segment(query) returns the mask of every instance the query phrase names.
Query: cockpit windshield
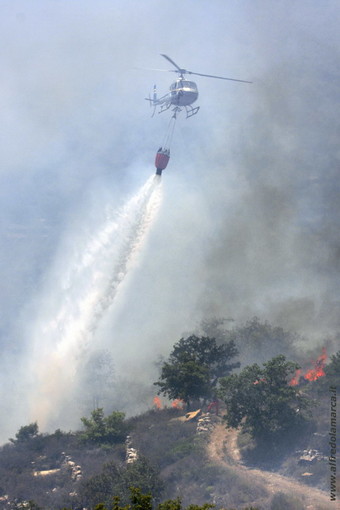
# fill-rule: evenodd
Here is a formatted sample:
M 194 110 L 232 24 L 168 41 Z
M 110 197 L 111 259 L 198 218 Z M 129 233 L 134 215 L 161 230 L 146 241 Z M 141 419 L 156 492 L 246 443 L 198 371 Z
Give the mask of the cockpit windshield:
M 185 80 L 183 83 L 183 85 L 184 87 L 196 90 L 196 88 L 197 88 L 195 83 L 190 81 Z
M 177 81 L 173 83 L 170 87 L 170 90 L 174 90 L 183 88 L 188 89 L 190 89 L 196 91 L 197 89 L 196 83 L 191 81 L 185 80 L 177 80 Z

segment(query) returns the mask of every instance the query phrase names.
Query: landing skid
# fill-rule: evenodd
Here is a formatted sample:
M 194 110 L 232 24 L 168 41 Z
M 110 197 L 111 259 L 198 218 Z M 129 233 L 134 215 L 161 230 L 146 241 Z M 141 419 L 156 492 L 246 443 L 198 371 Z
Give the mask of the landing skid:
M 186 118 L 189 118 L 197 114 L 200 108 L 201 107 L 196 107 L 194 108 L 190 106 L 185 106 L 186 116 Z M 173 115 L 174 118 L 176 118 L 179 113 L 183 110 L 183 107 L 180 107 L 176 106 L 172 111 L 174 112 Z
M 197 107 L 191 107 L 189 104 L 188 106 L 184 106 L 186 113 L 186 118 L 189 118 L 197 114 L 200 108 L 199 106 Z M 163 111 L 167 111 L 171 106 L 171 103 L 167 103 L 160 106 L 159 114 L 165 112 Z M 183 110 L 183 107 L 176 106 L 171 110 L 175 113 L 173 113 L 173 117 L 176 118 L 179 113 Z
M 186 112 L 186 118 L 189 118 L 197 114 L 200 108 L 199 106 L 194 108 L 190 106 L 185 106 Z
M 168 103 L 162 104 L 160 107 L 160 109 L 158 113 L 160 114 L 161 113 L 168 110 L 170 108 L 171 104 L 170 102 Z

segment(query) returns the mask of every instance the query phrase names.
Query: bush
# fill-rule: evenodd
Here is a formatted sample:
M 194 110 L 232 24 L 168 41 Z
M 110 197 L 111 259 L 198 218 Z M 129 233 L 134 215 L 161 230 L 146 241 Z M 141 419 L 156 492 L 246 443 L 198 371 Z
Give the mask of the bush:
M 97 443 L 103 445 L 111 444 L 124 441 L 128 430 L 125 420 L 125 414 L 121 412 L 115 411 L 106 417 L 104 416 L 104 412 L 102 408 L 98 408 L 91 412 L 91 418 L 82 417 L 81 420 L 85 428 L 85 430 L 80 436 L 81 441 Z
M 79 494 L 84 507 L 92 507 L 100 501 L 109 506 L 115 496 L 125 505 L 130 501 L 130 487 L 134 487 L 145 493 L 150 493 L 154 499 L 158 500 L 163 489 L 163 485 L 155 469 L 143 457 L 135 462 L 124 467 L 120 467 L 116 463 L 112 462 L 105 465 L 101 473 L 91 478 L 82 484 Z
M 139 417 L 133 419 L 128 423 L 133 430 L 132 434 L 132 444 L 140 453 L 148 458 L 153 465 L 157 465 L 161 470 L 184 455 L 184 451 L 194 450 L 200 447 L 194 441 L 196 429 L 196 424 L 190 422 L 184 423 L 175 419 L 184 413 L 174 409 L 166 409 L 159 411 L 151 411 Z
M 272 498 L 271 503 L 270 510 L 304 510 L 304 504 L 299 500 L 293 497 L 288 495 L 281 492 L 277 492 Z
M 19 430 L 15 435 L 16 439 L 10 438 L 10 441 L 15 444 L 16 443 L 26 442 L 38 436 L 38 426 L 37 422 L 35 422 L 25 426 L 22 426 Z

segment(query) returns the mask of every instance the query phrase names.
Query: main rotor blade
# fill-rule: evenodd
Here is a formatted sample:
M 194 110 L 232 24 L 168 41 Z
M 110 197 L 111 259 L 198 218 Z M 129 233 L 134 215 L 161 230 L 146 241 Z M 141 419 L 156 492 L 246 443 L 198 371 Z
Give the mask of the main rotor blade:
M 141 67 L 143 68 L 136 67 L 133 69 L 140 70 L 156 71 L 165 72 L 178 72 L 174 70 L 159 69 L 151 68 L 147 68 Z
M 211 75 L 199 73 L 188 71 L 184 71 L 188 74 L 198 75 L 200 76 L 209 77 L 213 78 L 226 80 L 239 82 L 248 83 L 252 83 L 254 82 L 243 80 L 230 78 L 213 75 Z
M 166 59 L 173 65 L 175 66 L 178 71 L 182 73 L 184 70 L 179 67 L 171 58 L 164 54 L 161 54 L 161 56 L 162 56 Z

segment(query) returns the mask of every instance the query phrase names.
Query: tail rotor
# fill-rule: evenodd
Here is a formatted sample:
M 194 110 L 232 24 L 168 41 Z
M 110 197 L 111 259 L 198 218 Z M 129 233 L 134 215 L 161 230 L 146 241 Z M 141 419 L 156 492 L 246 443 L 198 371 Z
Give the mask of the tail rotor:
M 152 99 L 150 93 L 149 94 L 148 98 L 144 98 L 149 101 L 150 107 L 153 107 L 153 112 L 151 117 L 153 117 L 155 113 L 157 104 L 157 95 L 156 86 L 155 84 L 153 90 L 153 94 Z

